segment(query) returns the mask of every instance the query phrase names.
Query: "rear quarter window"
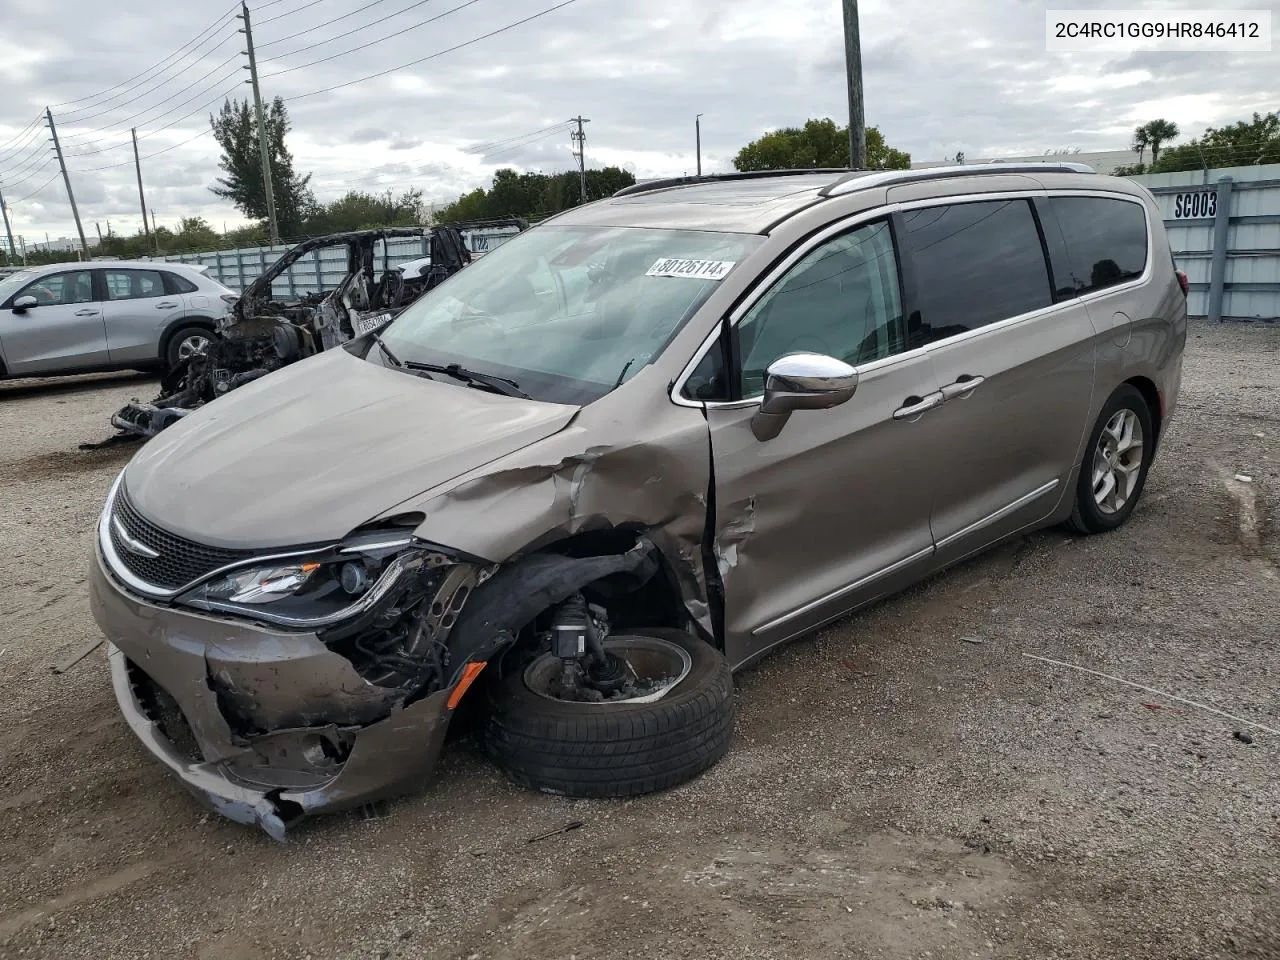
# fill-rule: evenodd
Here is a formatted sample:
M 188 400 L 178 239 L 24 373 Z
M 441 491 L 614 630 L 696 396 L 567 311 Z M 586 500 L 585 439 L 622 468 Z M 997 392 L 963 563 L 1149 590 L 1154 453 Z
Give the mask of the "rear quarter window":
M 162 274 L 167 292 L 171 294 L 187 294 L 197 292 L 199 288 L 196 284 L 186 278 L 170 272 L 164 272 Z
M 1055 196 L 1048 199 L 1046 204 L 1062 231 L 1063 245 L 1050 244 L 1050 250 L 1056 299 L 1064 299 L 1103 289 L 1140 277 L 1146 268 L 1148 252 L 1147 218 L 1144 206 L 1139 202 L 1099 197 L 1075 197 Z

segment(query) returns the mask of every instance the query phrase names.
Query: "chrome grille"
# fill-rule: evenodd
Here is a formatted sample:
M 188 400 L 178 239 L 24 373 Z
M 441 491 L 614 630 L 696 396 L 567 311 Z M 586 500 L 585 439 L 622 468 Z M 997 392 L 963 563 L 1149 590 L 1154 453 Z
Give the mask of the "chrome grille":
M 145 582 L 164 589 L 173 590 L 199 579 L 219 568 L 251 558 L 261 552 L 211 547 L 174 535 L 144 518 L 130 502 L 122 485 L 115 500 L 112 520 L 120 522 L 130 538 L 157 552 L 157 557 L 147 557 L 129 548 L 120 536 L 115 522 L 109 524 L 109 532 L 116 555 L 131 574 Z

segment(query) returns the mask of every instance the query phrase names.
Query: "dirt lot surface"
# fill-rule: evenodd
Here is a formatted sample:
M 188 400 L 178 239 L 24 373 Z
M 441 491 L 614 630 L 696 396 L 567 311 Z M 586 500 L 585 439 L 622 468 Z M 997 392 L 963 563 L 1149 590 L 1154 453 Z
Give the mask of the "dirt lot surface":
M 117 712 L 101 649 L 62 676 L 49 670 L 96 636 L 84 590 L 93 523 L 107 488 L 130 448 L 79 453 L 76 443 L 105 436 L 107 413 L 152 386 L 140 377 L 0 385 L 0 956 L 60 958 L 649 958 L 1002 957 L 1280 957 L 1280 533 L 1280 327 L 1192 327 L 1181 406 L 1133 521 L 1117 534 L 1082 540 L 1051 530 L 1017 541 L 788 648 L 739 678 L 737 739 L 726 761 L 686 787 L 628 802 L 572 802 L 512 788 L 463 738 L 447 748 L 437 786 L 370 819 L 354 815 L 317 820 L 282 844 L 207 814 L 136 743 Z M 1023 655 L 1067 662 L 1152 688 L 1148 691 Z M 533 843 L 527 841 L 575 819 L 583 828 Z

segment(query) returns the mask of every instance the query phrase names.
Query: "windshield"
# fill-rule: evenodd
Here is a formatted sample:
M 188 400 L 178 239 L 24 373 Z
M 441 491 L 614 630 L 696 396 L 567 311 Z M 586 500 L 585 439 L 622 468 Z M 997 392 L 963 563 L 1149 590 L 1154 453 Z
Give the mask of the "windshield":
M 13 274 L 0 281 L 0 303 L 2 303 L 28 283 L 36 278 L 37 274 L 31 270 Z
M 583 405 L 605 395 L 650 363 L 730 271 L 765 239 L 756 235 L 639 228 L 547 225 L 522 234 L 471 265 L 406 309 L 381 335 L 395 356 L 407 363 L 454 364 L 471 371 L 507 378 L 534 399 Z

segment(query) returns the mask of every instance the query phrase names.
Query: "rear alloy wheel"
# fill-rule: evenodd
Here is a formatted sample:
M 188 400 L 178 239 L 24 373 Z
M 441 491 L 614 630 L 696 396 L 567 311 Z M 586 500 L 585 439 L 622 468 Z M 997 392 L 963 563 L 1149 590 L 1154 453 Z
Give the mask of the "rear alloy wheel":
M 1080 469 L 1075 505 L 1070 523 L 1079 532 L 1089 534 L 1109 531 L 1120 527 L 1131 514 L 1143 489 L 1154 449 L 1154 433 L 1151 415 L 1145 399 L 1137 389 L 1127 384 L 1115 391 L 1104 407 L 1092 432 Z
M 602 643 L 612 665 L 617 668 L 616 699 L 589 701 L 559 697 L 562 660 L 548 653 L 486 685 L 487 713 L 481 738 L 487 751 L 518 784 L 545 792 L 576 797 L 617 797 L 641 794 L 673 787 L 710 767 L 728 751 L 733 725 L 732 677 L 726 659 L 710 645 L 684 631 L 650 628 L 611 636 Z M 599 687 L 610 689 L 610 677 L 597 676 Z
M 208 349 L 212 336 L 207 329 L 200 327 L 189 327 L 178 330 L 170 339 L 167 350 L 167 368 L 172 369 L 182 361 L 198 355 L 203 355 Z

